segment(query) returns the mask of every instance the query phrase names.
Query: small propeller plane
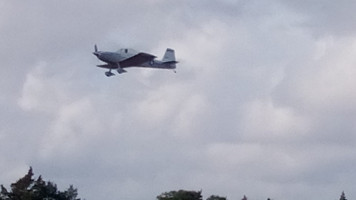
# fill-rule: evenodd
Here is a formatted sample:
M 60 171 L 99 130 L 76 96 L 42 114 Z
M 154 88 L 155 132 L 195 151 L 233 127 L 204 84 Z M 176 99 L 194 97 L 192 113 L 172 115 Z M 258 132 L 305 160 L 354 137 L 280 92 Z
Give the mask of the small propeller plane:
M 133 67 L 153 68 L 164 69 L 172 69 L 176 72 L 175 70 L 177 61 L 175 59 L 175 53 L 173 49 L 167 48 L 162 60 L 155 60 L 156 56 L 146 53 L 142 52 L 138 52 L 132 49 L 126 48 L 120 49 L 115 52 L 102 51 L 98 51 L 97 45 L 95 45 L 93 54 L 100 60 L 107 64 L 97 65 L 97 67 L 108 69 L 110 70 L 105 72 L 105 74 L 108 77 L 115 75 L 112 71 L 114 69 L 120 74 L 127 72 L 124 68 Z

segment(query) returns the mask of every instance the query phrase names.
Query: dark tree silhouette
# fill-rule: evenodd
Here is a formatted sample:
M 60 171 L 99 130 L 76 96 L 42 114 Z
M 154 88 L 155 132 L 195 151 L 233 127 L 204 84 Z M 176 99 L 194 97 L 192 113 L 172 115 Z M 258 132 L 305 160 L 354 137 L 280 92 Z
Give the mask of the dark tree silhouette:
M 71 185 L 66 191 L 62 192 L 58 190 L 56 184 L 49 181 L 45 182 L 40 175 L 36 180 L 32 179 L 33 175 L 32 167 L 31 166 L 27 174 L 16 182 L 11 184 L 11 189 L 9 192 L 2 184 L 1 187 L 0 196 L 0 200 L 41 200 L 45 199 L 60 200 L 81 200 L 76 196 L 78 195 L 77 190 Z
M 198 192 L 194 191 L 190 191 L 180 190 L 178 191 L 172 191 L 163 193 L 156 198 L 159 200 L 202 200 L 202 198 L 201 191 Z
M 339 200 L 347 200 L 345 195 L 344 190 L 341 195 Z
M 227 198 L 226 197 L 222 197 L 215 195 L 212 195 L 206 199 L 209 200 L 227 200 Z

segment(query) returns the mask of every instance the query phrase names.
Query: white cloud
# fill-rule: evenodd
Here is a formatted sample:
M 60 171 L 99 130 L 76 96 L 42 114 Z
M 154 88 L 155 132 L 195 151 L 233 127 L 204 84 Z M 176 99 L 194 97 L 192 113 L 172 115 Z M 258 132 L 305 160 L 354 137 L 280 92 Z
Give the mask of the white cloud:
M 275 142 L 279 142 L 298 139 L 308 134 L 310 130 L 309 126 L 309 119 L 306 117 L 298 115 L 298 112 L 294 111 L 293 108 L 285 107 L 278 107 L 274 105 L 269 99 L 265 100 L 261 99 L 248 103 L 245 107 L 243 119 L 243 127 L 241 131 L 243 132 L 243 138 L 248 141 L 252 141 Z M 276 140 L 283 140 L 281 141 L 274 141 Z
M 102 125 L 100 124 L 101 120 L 97 118 L 92 105 L 89 99 L 81 99 L 67 105 L 63 105 L 58 111 L 58 114 L 52 125 L 50 125 L 50 129 L 48 133 L 44 136 L 40 150 L 40 154 L 45 157 L 53 156 L 59 153 L 59 154 L 64 156 L 73 155 L 80 152 L 83 146 L 90 144 L 97 134 L 99 134 Z
M 65 90 L 63 90 L 66 86 L 59 80 L 54 77 L 46 77 L 45 69 L 48 65 L 43 62 L 37 65 L 31 72 L 26 75 L 26 78 L 22 89 L 21 96 L 18 100 L 18 103 L 21 108 L 27 111 L 38 111 L 48 113 L 54 112 L 60 106 L 62 102 L 67 100 L 68 98 Z
M 288 102 L 292 102 L 300 108 L 307 109 L 317 109 L 320 111 L 340 111 L 351 110 L 355 107 L 356 97 L 352 91 L 353 87 L 356 83 L 352 77 L 355 75 L 356 71 L 354 67 L 355 60 L 353 54 L 355 51 L 355 42 L 353 38 L 339 39 L 327 37 L 321 39 L 315 43 L 315 53 L 314 59 L 310 55 L 310 59 L 305 61 L 304 65 L 287 72 L 288 74 L 284 81 L 282 81 L 280 86 L 283 88 L 290 98 Z M 290 86 L 287 90 L 283 85 Z
M 149 126 L 156 126 L 157 124 L 168 123 L 172 115 L 177 112 L 180 106 L 181 102 L 186 94 L 180 88 L 175 85 L 166 85 L 161 87 L 157 90 L 153 90 L 144 95 L 142 99 L 136 101 L 137 105 L 132 111 L 135 115 L 135 119 L 142 125 Z
M 204 127 L 204 122 L 206 115 L 211 115 L 211 112 L 209 112 L 209 103 L 205 100 L 203 96 L 198 94 L 193 95 L 186 98 L 182 103 L 182 105 L 176 114 L 176 116 L 174 122 L 175 125 L 174 129 L 177 137 L 184 137 L 188 134 L 189 135 L 194 135 L 203 125 Z

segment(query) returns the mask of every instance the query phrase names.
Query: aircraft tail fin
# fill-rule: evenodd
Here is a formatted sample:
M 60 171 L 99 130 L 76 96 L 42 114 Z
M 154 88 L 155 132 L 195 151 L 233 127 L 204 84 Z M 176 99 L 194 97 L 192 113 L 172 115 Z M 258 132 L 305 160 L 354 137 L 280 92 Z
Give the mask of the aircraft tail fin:
M 96 43 L 94 46 L 94 50 L 96 50 L 93 52 L 97 52 L 98 50 Z
M 175 51 L 173 49 L 167 48 L 167 49 L 163 57 L 162 62 L 176 62 L 175 57 Z

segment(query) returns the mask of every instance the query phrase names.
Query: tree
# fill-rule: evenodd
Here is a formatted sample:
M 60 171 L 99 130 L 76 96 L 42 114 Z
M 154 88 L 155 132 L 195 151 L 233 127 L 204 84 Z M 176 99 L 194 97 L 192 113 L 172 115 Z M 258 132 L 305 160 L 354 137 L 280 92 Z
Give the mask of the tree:
M 202 198 L 201 191 L 195 192 L 197 191 L 190 191 L 180 190 L 178 191 L 172 191 L 163 193 L 156 198 L 159 200 L 202 200 Z
M 227 198 L 226 197 L 222 197 L 215 195 L 212 195 L 206 199 L 209 200 L 227 200 Z
M 4 186 L 2 185 L 1 184 L 0 198 L 0 200 L 7 200 L 10 199 L 6 196 L 8 196 L 8 192 Z
M 2 184 L 1 187 L 0 196 L 0 200 L 41 200 L 45 199 L 66 200 L 81 200 L 76 196 L 78 195 L 77 190 L 72 185 L 65 191 L 59 191 L 56 184 L 52 182 L 48 181 L 48 182 L 44 181 L 40 175 L 35 181 L 33 178 L 33 172 L 31 166 L 27 174 L 16 182 L 11 185 L 11 189 L 9 192 Z
M 77 200 L 76 198 L 78 194 L 77 189 L 72 186 L 74 185 L 70 185 L 70 186 L 67 191 L 64 192 L 66 199 L 71 200 Z
M 344 191 L 343 191 L 340 197 L 340 200 L 347 200 L 345 195 Z

